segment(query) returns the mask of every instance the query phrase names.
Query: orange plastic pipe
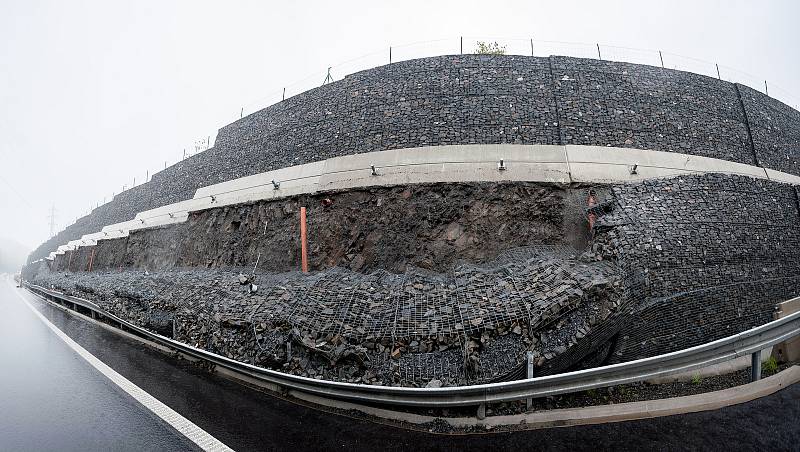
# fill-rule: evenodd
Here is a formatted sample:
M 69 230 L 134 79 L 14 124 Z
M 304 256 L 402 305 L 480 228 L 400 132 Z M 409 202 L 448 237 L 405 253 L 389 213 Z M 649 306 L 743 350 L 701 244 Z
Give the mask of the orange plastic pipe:
M 596 197 L 594 193 L 590 192 L 587 202 L 589 208 L 595 207 L 597 203 L 596 201 Z M 596 215 L 592 213 L 589 213 L 588 216 L 589 228 L 590 232 L 593 228 L 596 219 Z
M 307 249 L 307 238 L 306 215 L 306 207 L 300 207 L 300 230 L 301 238 L 301 268 L 302 272 L 306 273 L 308 272 Z
M 93 261 L 95 253 L 95 248 L 92 248 L 92 250 L 89 261 L 88 272 L 90 272 L 92 271 Z

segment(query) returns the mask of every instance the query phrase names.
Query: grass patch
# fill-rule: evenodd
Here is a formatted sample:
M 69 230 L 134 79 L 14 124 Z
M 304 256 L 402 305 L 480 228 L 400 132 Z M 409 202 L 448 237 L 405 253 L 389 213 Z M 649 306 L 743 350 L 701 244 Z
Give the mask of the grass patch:
M 770 356 L 763 364 L 762 367 L 763 371 L 767 373 L 767 374 L 771 374 L 778 370 L 778 364 L 776 359 L 774 356 Z

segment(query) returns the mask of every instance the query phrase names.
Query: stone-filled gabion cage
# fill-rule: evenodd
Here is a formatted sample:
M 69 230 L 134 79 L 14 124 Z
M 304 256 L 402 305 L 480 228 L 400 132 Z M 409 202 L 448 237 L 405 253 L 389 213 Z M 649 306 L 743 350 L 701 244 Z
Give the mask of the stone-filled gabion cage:
M 461 55 L 406 61 L 361 72 L 282 101 L 221 128 L 214 147 L 154 175 L 152 180 L 123 193 L 42 245 L 30 257 L 31 263 L 68 241 L 133 218 L 139 212 L 192 198 L 198 188 L 268 171 L 349 155 L 427 146 L 495 144 L 605 146 L 713 158 L 763 170 L 764 178 L 710 172 L 636 181 L 583 184 L 534 181 L 405 184 L 303 194 L 193 212 L 185 223 L 139 231 L 58 257 L 50 266 L 28 265 L 26 278 L 92 299 L 121 316 L 188 343 L 252 363 L 317 378 L 394 385 L 463 384 L 523 377 L 524 354 L 533 352 L 538 375 L 650 356 L 706 342 L 770 321 L 774 304 L 800 294 L 800 205 L 797 185 L 770 180 L 770 170 L 800 177 L 800 112 L 748 87 L 695 74 L 656 67 L 564 57 Z M 309 208 L 311 274 L 298 273 L 297 211 L 300 205 Z

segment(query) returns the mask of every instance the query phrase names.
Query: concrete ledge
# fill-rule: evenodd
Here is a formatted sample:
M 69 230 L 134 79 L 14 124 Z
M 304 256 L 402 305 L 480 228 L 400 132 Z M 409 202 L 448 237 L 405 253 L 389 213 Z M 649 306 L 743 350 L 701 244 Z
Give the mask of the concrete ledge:
M 767 174 L 767 178 L 774 181 L 782 182 L 796 185 L 800 185 L 800 176 L 798 176 L 769 169 L 764 169 Z
M 285 168 L 249 176 L 208 186 L 198 189 L 195 194 L 194 199 L 203 198 L 213 196 L 220 196 L 245 189 L 262 187 L 272 189 L 273 187 L 272 181 L 277 181 L 283 189 L 303 185 L 315 185 L 315 183 L 306 181 L 310 179 L 318 178 L 324 171 L 327 160 Z
M 689 174 L 718 173 L 734 174 L 758 178 L 768 178 L 763 168 L 719 159 L 696 156 L 685 154 L 626 148 L 613 148 L 598 146 L 585 146 L 567 145 L 566 150 L 572 173 L 573 180 L 583 182 L 627 182 L 653 178 L 671 177 Z M 636 164 L 635 174 L 631 173 Z

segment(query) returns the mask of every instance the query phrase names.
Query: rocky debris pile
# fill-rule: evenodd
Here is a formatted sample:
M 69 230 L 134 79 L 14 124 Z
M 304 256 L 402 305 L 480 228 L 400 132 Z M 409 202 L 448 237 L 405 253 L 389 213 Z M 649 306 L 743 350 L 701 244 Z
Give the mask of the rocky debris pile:
M 40 273 L 34 282 L 93 300 L 111 312 L 157 332 L 234 359 L 307 377 L 372 384 L 425 386 L 434 379 L 444 386 L 508 379 L 522 368 L 526 351 L 533 350 L 539 368 L 555 371 L 569 367 L 600 344 L 583 340 L 620 305 L 617 272 L 611 263 L 580 260 L 570 248 L 533 247 L 514 250 L 483 266 L 457 264 L 448 275 L 415 268 L 398 275 L 381 270 L 367 275 L 338 267 L 310 274 L 256 272 L 231 270 L 169 270 L 150 274 L 134 271 L 92 273 Z M 566 362 L 557 362 L 569 349 L 581 349 Z

